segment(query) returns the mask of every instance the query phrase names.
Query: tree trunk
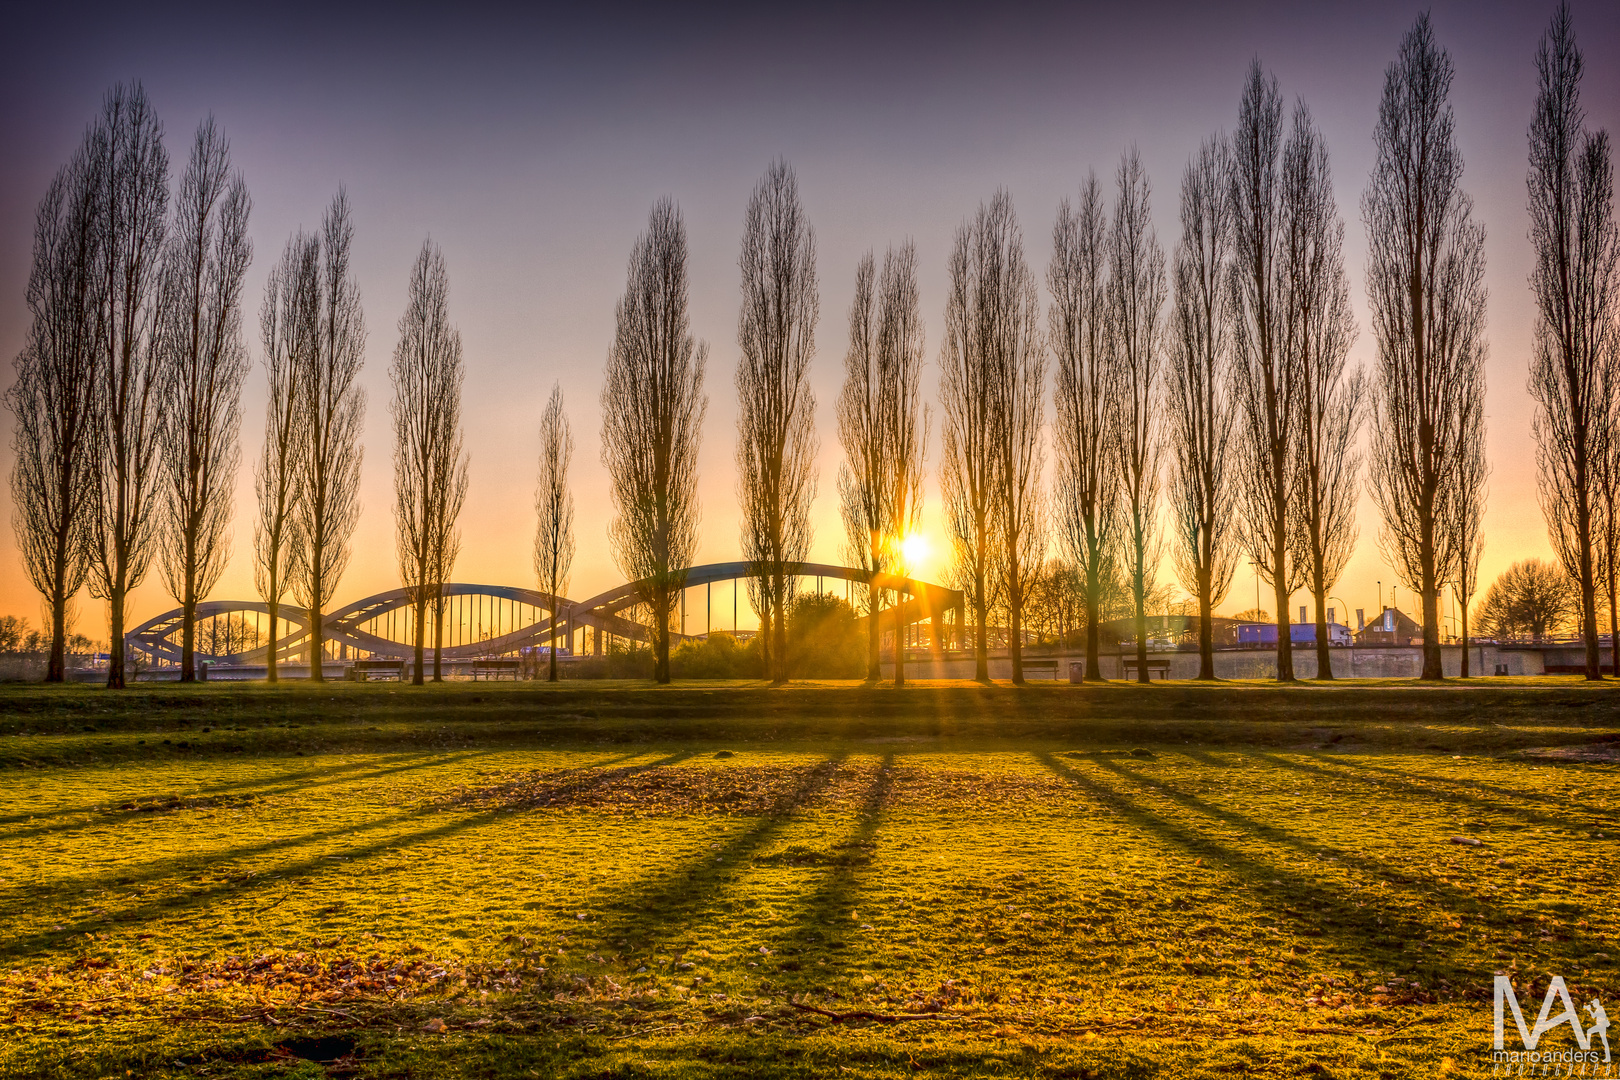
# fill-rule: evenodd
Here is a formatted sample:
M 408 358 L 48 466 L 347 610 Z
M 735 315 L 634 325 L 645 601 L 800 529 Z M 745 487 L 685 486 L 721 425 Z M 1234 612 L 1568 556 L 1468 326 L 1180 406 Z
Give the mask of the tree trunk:
M 869 635 L 868 647 L 869 657 L 867 681 L 878 682 L 882 681 L 880 658 L 880 648 L 881 628 L 880 624 L 881 604 L 881 590 L 869 579 L 869 617 L 868 621 Z M 878 565 L 874 559 L 873 566 Z M 875 570 L 873 574 L 874 580 L 876 575 Z
M 309 677 L 311 681 L 318 683 L 324 682 L 324 641 L 321 614 L 318 609 L 312 608 L 307 612 L 310 623 L 310 642 L 307 654 L 309 662 Z
M 1467 602 L 1465 598 L 1461 604 L 1461 645 L 1460 678 L 1466 679 L 1470 677 L 1470 670 L 1468 653 L 1469 643 Z
M 65 683 L 66 609 L 66 601 L 59 576 L 57 587 L 53 591 L 51 608 L 52 634 L 46 683 Z
M 1021 600 L 1009 597 L 1008 620 L 1008 653 L 1011 666 L 1011 680 L 1014 685 L 1025 685 L 1026 681 L 1024 676 L 1022 664 L 1022 623 Z
M 280 604 L 278 600 L 272 599 L 267 601 L 269 628 L 267 640 L 267 683 L 276 684 L 278 680 L 277 662 L 278 642 L 277 626 Z M 269 591 L 271 596 L 277 595 L 275 582 L 272 578 Z
M 773 629 L 777 658 L 774 685 L 785 685 L 789 678 L 786 642 L 786 575 L 778 568 L 773 574 L 772 586 L 774 594 L 775 617 Z
M 126 659 L 124 635 L 124 594 L 120 589 L 109 590 L 113 594 L 109 601 L 109 666 L 107 684 L 108 689 L 122 689 L 126 687 L 125 667 Z
M 1098 586 L 1092 579 L 1096 575 L 1088 575 L 1088 582 L 1086 602 L 1087 619 L 1084 681 L 1106 682 L 1100 671 L 1100 639 Z
M 974 606 L 977 623 L 975 641 L 975 680 L 981 683 L 988 684 L 990 680 L 988 673 L 987 617 L 985 604 L 979 598 Z M 983 591 L 982 584 L 977 594 L 982 598 Z
M 905 651 L 903 634 L 904 630 L 904 595 L 897 587 L 894 622 L 896 647 L 895 656 L 894 687 L 899 688 L 905 685 Z
M 1277 618 L 1278 641 L 1277 646 L 1277 682 L 1296 682 L 1293 663 L 1291 629 L 1287 614 L 1290 596 L 1286 589 L 1286 556 L 1279 556 L 1273 569 L 1275 601 L 1278 613 Z
M 1335 678 L 1332 668 L 1328 625 L 1326 615 L 1325 594 L 1319 594 L 1314 597 L 1315 601 L 1316 637 L 1316 650 L 1318 669 L 1316 677 L 1317 681 L 1331 681 Z
M 1199 605 L 1200 617 L 1199 640 L 1200 662 L 1199 681 L 1214 681 L 1212 609 L 1212 584 L 1211 575 L 1208 569 L 1202 569 L 1199 574 Z
M 1137 683 L 1142 684 L 1150 683 L 1150 676 L 1147 664 L 1147 625 L 1144 600 L 1140 586 L 1136 589 L 1135 614 L 1136 646 L 1138 665 Z
M 559 613 L 553 610 L 551 617 L 552 621 L 551 646 L 549 651 L 548 682 L 554 683 L 558 681 L 557 652 L 557 621 Z
M 427 599 L 424 588 L 415 599 L 413 606 L 414 624 L 414 662 L 412 678 L 412 684 L 419 686 L 424 684 L 426 618 Z
M 197 602 L 188 587 L 186 598 L 182 605 L 182 650 L 180 680 L 183 683 L 195 682 L 195 652 L 196 648 L 195 633 L 195 622 Z
M 1422 595 L 1422 606 L 1424 623 L 1423 632 L 1423 650 L 1424 658 L 1422 679 L 1429 681 L 1440 681 L 1444 679 L 1443 664 L 1438 629 L 1438 589 L 1424 588 Z
M 442 648 L 444 625 L 444 614 L 445 604 L 441 585 L 435 598 L 434 655 L 433 680 L 436 683 L 442 682 Z

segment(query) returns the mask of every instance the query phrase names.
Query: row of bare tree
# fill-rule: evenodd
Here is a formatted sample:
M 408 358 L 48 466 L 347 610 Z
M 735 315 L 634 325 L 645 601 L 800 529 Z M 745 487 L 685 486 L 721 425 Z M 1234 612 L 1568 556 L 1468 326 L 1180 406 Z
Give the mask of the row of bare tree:
M 1381 549 L 1423 606 L 1425 678 L 1440 678 L 1438 601 L 1449 586 L 1466 612 L 1476 586 L 1484 492 L 1484 232 L 1463 189 L 1449 96 L 1453 66 L 1420 16 L 1388 68 L 1375 132 L 1376 166 L 1362 199 L 1375 360 L 1370 373 L 1347 365 L 1355 327 L 1327 145 L 1303 102 L 1286 118 L 1279 84 L 1255 62 L 1244 84 L 1235 131 L 1206 141 L 1181 176 L 1179 241 L 1168 263 L 1150 221 L 1151 184 L 1134 149 L 1122 157 L 1110 206 L 1095 175 L 1059 207 L 1046 279 L 1046 319 L 1009 194 L 999 191 L 954 237 L 940 358 L 941 483 L 957 581 L 972 610 L 977 677 L 986 679 L 993 612 L 1019 682 L 1025 605 L 1040 585 L 1054 534 L 1082 586 L 1088 678 L 1098 678 L 1099 615 L 1121 580 L 1128 586 L 1144 680 L 1147 610 L 1165 553 L 1201 614 L 1201 677 L 1214 676 L 1210 619 L 1244 554 L 1276 591 L 1279 679 L 1293 679 L 1288 598 L 1302 587 L 1314 596 L 1319 678 L 1331 677 L 1325 604 L 1357 541 L 1354 510 L 1363 472 L 1382 516 Z M 18 529 L 30 574 L 53 610 L 52 677 L 61 678 L 68 604 L 86 578 L 112 614 L 112 685 L 123 681 L 124 599 L 160 552 L 166 582 L 185 610 L 184 677 L 191 677 L 193 613 L 224 567 L 246 354 L 239 330 L 249 199 L 212 119 L 201 125 L 172 209 L 161 129 L 140 88 L 117 88 L 41 205 L 28 299 L 34 319 L 8 401 L 17 418 Z M 1589 676 L 1597 678 L 1597 610 L 1620 589 L 1620 273 L 1607 134 L 1585 132 L 1578 96 L 1581 66 L 1566 5 L 1554 18 L 1537 58 L 1541 86 L 1531 132 L 1532 284 L 1540 309 L 1532 374 L 1543 503 L 1560 558 L 1580 589 Z M 260 322 L 270 394 L 257 476 L 256 575 L 270 615 L 270 678 L 285 595 L 309 614 L 312 659 L 322 656 L 320 616 L 345 568 L 358 511 L 364 322 L 350 261 L 353 230 L 341 191 L 315 235 L 294 235 L 269 277 Z M 707 347 L 689 327 L 686 229 L 673 201 L 659 201 L 632 252 L 602 390 L 601 453 L 616 510 L 609 537 L 622 570 L 641 587 L 660 681 L 669 680 L 669 629 L 698 538 L 697 468 Z M 817 445 L 810 377 L 819 307 L 815 238 L 790 167 L 778 160 L 757 185 L 744 216 L 736 384 L 742 540 L 770 678 L 786 679 L 786 613 L 810 545 Z M 845 458 L 837 479 L 850 561 L 871 572 L 868 675 L 878 677 L 879 616 L 893 603 L 897 642 L 906 613 L 904 540 L 918 528 L 929 413 L 919 398 L 925 346 L 914 249 L 909 241 L 858 263 L 837 417 Z M 422 679 L 431 610 L 437 679 L 445 598 L 468 476 L 459 415 L 463 367 L 442 254 L 429 242 L 413 267 L 392 368 L 397 541 Z M 574 548 L 570 426 L 555 389 L 543 419 L 534 565 L 558 626 Z M 1045 484 L 1048 364 L 1052 366 L 1054 482 Z
M 163 130 L 140 85 L 113 89 L 70 162 L 57 173 L 38 209 L 27 301 L 33 318 L 7 401 L 16 421 L 12 480 L 19 542 L 30 579 L 45 598 L 52 620 L 48 680 L 65 678 L 65 643 L 73 598 L 83 584 L 108 604 L 111 646 L 110 686 L 123 686 L 126 600 L 158 557 L 165 582 L 186 613 L 183 644 L 188 679 L 195 651 L 194 610 L 223 570 L 238 451 L 240 392 L 248 364 L 240 332 L 241 287 L 252 249 L 247 233 L 250 200 L 212 117 L 200 124 L 172 205 Z

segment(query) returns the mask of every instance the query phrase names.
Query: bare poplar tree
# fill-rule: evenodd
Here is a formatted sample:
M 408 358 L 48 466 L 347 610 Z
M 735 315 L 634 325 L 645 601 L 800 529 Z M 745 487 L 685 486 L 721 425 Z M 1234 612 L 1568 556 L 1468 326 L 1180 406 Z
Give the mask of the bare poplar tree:
M 541 420 L 541 447 L 536 495 L 537 530 L 535 546 L 535 567 L 541 590 L 554 598 L 561 598 L 566 590 L 575 549 L 574 522 L 574 499 L 568 482 L 574 443 L 560 386 L 555 384 Z M 557 627 L 562 614 L 554 601 L 551 610 L 552 628 L 548 681 L 557 682 Z
M 357 379 L 363 363 L 366 336 L 358 288 L 349 262 L 353 231 L 346 194 L 340 189 L 324 218 L 320 238 L 316 331 L 312 348 L 294 353 L 302 368 L 296 376 L 299 443 L 295 475 L 294 547 L 290 571 L 294 595 L 308 613 L 310 637 L 308 652 L 311 680 L 323 681 L 324 637 L 322 618 L 351 556 L 349 541 L 358 518 L 365 394 Z
M 844 361 L 845 376 L 836 407 L 839 434 L 845 457 L 839 471 L 840 510 L 847 540 L 847 559 L 868 574 L 866 601 L 868 629 L 868 681 L 880 681 L 880 614 L 884 603 L 880 576 L 886 573 L 891 546 L 885 534 L 889 469 L 883 412 L 884 377 L 880 367 L 879 319 L 874 258 L 869 251 L 857 265 L 855 292 L 849 312 L 849 342 Z
M 390 372 L 394 393 L 391 410 L 395 433 L 394 461 L 396 543 L 401 573 L 412 602 L 414 657 L 413 684 L 424 683 L 427 619 L 430 604 L 436 607 L 450 568 L 440 557 L 444 537 L 454 532 L 467 487 L 467 467 L 460 426 L 460 402 L 464 377 L 460 333 L 450 324 L 448 308 L 448 274 L 441 250 L 425 241 L 410 274 L 406 309 L 399 322 L 399 338 Z M 439 645 L 435 643 L 435 681 L 439 679 Z
M 1245 546 L 1261 577 L 1273 584 L 1277 615 L 1277 679 L 1286 683 L 1295 680 L 1287 605 L 1303 581 L 1302 568 L 1293 556 L 1295 486 L 1298 479 L 1296 421 L 1303 381 L 1298 357 L 1285 347 L 1287 267 L 1282 238 L 1282 100 L 1275 77 L 1267 78 L 1257 60 L 1251 66 L 1241 101 L 1238 125 L 1232 141 L 1233 154 L 1229 194 L 1233 225 L 1232 297 L 1231 304 L 1234 355 L 1233 388 L 1240 407 L 1238 450 L 1240 484 L 1237 504 Z
M 602 460 L 609 473 L 616 514 L 609 536 L 622 573 L 639 584 L 639 595 L 649 610 L 657 681 L 669 683 L 669 626 L 695 549 L 699 509 L 696 496 L 697 453 L 707 401 L 701 390 L 708 346 L 694 338 L 689 327 L 686 235 L 683 221 L 672 200 L 664 198 L 653 207 L 647 231 L 637 240 L 630 259 L 625 292 L 615 310 L 616 327 L 602 394 Z
M 1578 98 L 1583 65 L 1567 3 L 1557 10 L 1535 58 L 1540 87 L 1530 132 L 1529 212 L 1536 263 L 1530 279 L 1538 312 L 1529 385 L 1538 406 L 1533 428 L 1537 439 L 1541 503 L 1555 551 L 1580 590 L 1587 679 L 1601 679 L 1597 617 L 1599 545 L 1608 501 L 1597 487 L 1617 436 L 1615 408 L 1609 393 L 1617 381 L 1612 367 L 1620 361 L 1616 324 L 1620 302 L 1620 249 L 1613 213 L 1613 173 L 1608 133 L 1584 131 L 1584 111 Z
M 1107 220 L 1096 175 L 1090 175 L 1082 186 L 1078 211 L 1066 199 L 1061 203 L 1053 233 L 1053 253 L 1048 272 L 1048 337 L 1056 362 L 1054 438 L 1056 458 L 1054 511 L 1059 535 L 1083 579 L 1086 628 L 1085 680 L 1099 682 L 1100 622 L 1115 577 L 1121 485 L 1119 456 L 1115 451 L 1120 419 L 1115 367 L 1108 360 Z
M 229 555 L 227 530 L 232 513 L 239 460 L 240 398 L 249 363 L 241 332 L 242 284 L 253 250 L 247 231 L 251 203 L 242 176 L 231 171 L 228 144 L 210 116 L 199 126 L 179 189 L 165 260 L 159 341 L 165 375 L 161 406 L 167 418 L 163 451 L 165 469 L 162 571 L 169 591 L 183 608 L 181 682 L 195 681 L 196 608 L 217 583 Z
M 787 608 L 796 584 L 796 566 L 806 558 L 811 540 L 810 508 L 816 489 L 814 466 L 817 444 L 814 422 L 815 400 L 808 381 L 819 309 L 813 232 L 800 200 L 795 175 L 785 161 L 774 161 L 754 191 L 747 210 L 740 256 L 742 300 L 738 337 L 741 353 L 735 378 L 739 401 L 738 434 L 739 500 L 743 518 L 742 549 L 752 568 L 749 586 L 754 606 L 761 613 L 767 674 L 776 684 L 787 681 L 786 625 Z
M 992 472 L 1001 549 L 994 565 L 1007 616 L 1006 640 L 1013 684 L 1025 683 L 1022 658 L 1025 606 L 1044 566 L 1049 540 L 1046 495 L 1042 482 L 1045 460 L 1046 349 L 1041 328 L 1037 283 L 1024 257 L 1021 232 L 1008 195 L 1002 191 L 991 205 L 999 242 L 992 258 L 996 266 L 995 324 L 990 346 L 992 448 L 999 459 Z
M 1223 138 L 1207 140 L 1183 174 L 1180 205 L 1181 239 L 1174 258 L 1175 301 L 1170 315 L 1168 393 L 1174 466 L 1171 485 L 1175 567 L 1183 587 L 1197 600 L 1199 611 L 1200 680 L 1214 680 L 1213 608 L 1225 597 L 1238 563 L 1232 447 L 1237 402 L 1231 391 L 1231 332 L 1228 308 L 1232 230 L 1227 188 L 1231 152 Z
M 270 270 L 260 316 L 261 337 L 267 381 L 267 396 L 264 444 L 254 472 L 258 512 L 254 538 L 255 584 L 268 609 L 267 681 L 278 682 L 280 608 L 290 584 L 294 542 L 299 452 L 303 446 L 300 377 L 312 366 L 308 357 L 316 348 L 319 318 L 319 241 L 300 232 L 289 239 L 279 264 Z
M 1362 203 L 1370 247 L 1367 285 L 1378 349 L 1375 382 L 1375 424 L 1371 455 L 1371 488 L 1383 518 L 1382 545 L 1387 561 L 1422 600 L 1424 640 L 1423 679 L 1443 679 L 1438 625 L 1440 589 L 1457 571 L 1456 531 L 1446 529 L 1460 494 L 1467 405 L 1479 392 L 1483 376 L 1485 307 L 1483 227 L 1472 219 L 1472 202 L 1460 187 L 1463 162 L 1454 140 L 1453 114 L 1447 100 L 1453 72 L 1449 56 L 1436 45 L 1428 15 L 1421 15 L 1402 43 L 1399 59 L 1388 68 L 1375 139 L 1378 160 Z
M 922 467 L 928 415 L 920 405 L 920 378 L 924 341 L 914 247 L 909 241 L 887 252 L 880 279 L 870 254 L 859 263 L 850 315 L 850 345 L 845 358 L 845 378 L 837 405 L 840 437 L 846 452 L 838 480 L 850 560 L 868 572 L 868 680 L 881 679 L 879 647 L 885 578 L 906 576 L 901 543 L 920 524 Z M 897 605 L 895 634 L 903 650 L 903 617 Z M 896 663 L 896 686 L 904 682 L 904 664 Z
M 1149 181 L 1134 148 L 1124 155 L 1117 174 L 1118 192 L 1109 239 L 1110 362 L 1116 366 L 1121 415 L 1118 449 L 1123 487 L 1123 555 L 1134 607 L 1139 682 L 1148 683 L 1146 610 L 1154 589 L 1162 549 L 1158 501 L 1161 479 L 1164 350 L 1162 310 L 1167 292 L 1164 257 L 1151 224 Z
M 973 222 L 958 228 L 949 264 L 950 281 L 941 358 L 940 390 L 943 445 L 941 485 L 953 547 L 952 578 L 965 594 L 975 622 L 975 679 L 988 683 L 988 619 L 997 606 L 1004 577 L 997 566 L 1004 554 L 1001 469 L 1006 461 L 997 442 L 999 379 L 1003 376 L 1006 347 L 1002 337 L 1012 317 L 1007 308 L 1023 294 L 1011 286 L 1012 250 L 1020 245 L 1010 200 L 1005 192 L 998 192 L 988 205 L 982 203 Z
M 86 145 L 55 175 L 36 213 L 33 259 L 26 294 L 31 320 L 22 351 L 15 360 L 16 380 L 5 396 L 13 418 L 13 524 L 28 577 L 44 598 L 51 620 L 47 682 L 65 680 L 67 633 L 72 601 L 88 576 L 88 539 L 97 496 L 96 456 L 97 388 L 103 349 L 99 314 L 107 281 L 99 274 L 96 161 Z
M 908 239 L 899 250 L 887 250 L 879 287 L 878 364 L 882 393 L 878 418 L 887 446 L 885 453 L 887 497 L 882 502 L 885 512 L 882 529 L 890 547 L 890 571 L 903 580 L 914 569 L 906 564 L 903 541 L 920 526 L 922 505 L 921 488 L 929 418 L 928 409 L 920 404 L 920 386 L 925 342 L 915 248 Z M 895 655 L 894 686 L 902 686 L 905 680 L 903 598 L 897 589 L 894 625 Z
M 167 220 L 168 158 L 162 144 L 162 130 L 141 85 L 115 87 L 106 97 L 102 115 L 89 133 L 87 148 L 96 182 L 95 211 L 99 234 L 96 271 L 101 281 L 99 313 L 101 356 L 96 376 L 97 414 L 95 457 L 99 479 L 91 554 L 90 592 L 108 602 L 110 635 L 108 687 L 123 688 L 126 680 L 125 624 L 128 593 L 142 582 L 155 549 L 161 476 L 163 352 L 159 344 L 158 296 Z
M 1317 679 L 1333 679 L 1326 603 L 1351 556 L 1359 533 L 1354 519 L 1360 480 L 1360 461 L 1356 446 L 1368 393 L 1364 369 L 1346 370 L 1348 353 L 1357 333 L 1343 258 L 1344 224 L 1336 209 L 1326 143 L 1301 102 L 1294 110 L 1293 130 L 1283 156 L 1283 243 L 1285 274 L 1285 347 L 1299 363 L 1297 512 L 1298 548 L 1295 558 L 1314 601 Z
M 1459 483 L 1460 490 L 1449 527 L 1455 536 L 1454 544 L 1458 552 L 1457 569 L 1451 583 L 1454 596 L 1461 614 L 1461 650 L 1460 677 L 1469 678 L 1469 605 L 1478 588 L 1478 572 L 1484 546 L 1482 522 L 1490 470 L 1485 453 L 1484 382 L 1481 378 L 1471 401 L 1464 403 L 1463 434 Z

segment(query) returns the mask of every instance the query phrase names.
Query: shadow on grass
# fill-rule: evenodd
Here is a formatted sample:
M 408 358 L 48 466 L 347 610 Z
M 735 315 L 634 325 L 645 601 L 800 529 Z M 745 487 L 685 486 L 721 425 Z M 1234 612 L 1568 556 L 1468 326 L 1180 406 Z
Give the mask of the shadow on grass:
M 821 949 L 843 949 L 845 944 L 839 925 L 847 924 L 848 916 L 856 897 L 861 891 L 875 853 L 878 831 L 884 819 L 893 785 L 894 752 L 883 756 L 877 776 L 867 790 L 857 814 L 856 826 L 845 839 L 835 844 L 828 863 L 828 869 L 817 888 L 804 897 L 792 920 L 792 928 L 776 951 L 783 956 L 777 963 L 778 974 L 800 971 L 802 957 Z
M 296 787 L 298 781 L 309 778 L 330 776 L 337 773 L 365 768 L 375 765 L 375 761 L 346 762 L 258 779 L 247 779 L 189 789 L 184 796 L 203 796 L 240 790 L 257 784 L 287 784 Z M 104 810 L 110 800 L 103 800 L 96 803 L 58 809 L 46 812 L 22 812 L 0 816 L 0 826 L 42 819 L 48 820 L 94 813 Z M 404 752 L 390 756 L 394 759 L 421 757 L 421 752 Z M 186 759 L 176 759 L 178 764 L 190 764 Z M 0 841 L 10 838 L 0 834 Z
M 1337 893 L 1337 885 L 1294 870 L 1277 861 L 1262 859 L 1149 810 L 1117 788 L 1094 779 L 1039 750 L 1033 755 L 1046 767 L 1137 827 L 1201 858 L 1216 862 L 1244 889 L 1256 895 L 1267 912 L 1298 924 L 1308 938 L 1331 936 L 1343 962 L 1360 968 L 1375 962 L 1382 971 L 1402 953 L 1405 942 L 1428 940 L 1436 928 L 1404 912 L 1369 899 L 1363 908 Z M 1448 949 L 1444 956 L 1426 962 L 1464 970 Z M 1122 778 L 1135 780 L 1126 770 L 1118 770 Z M 1413 958 L 1405 955 L 1401 960 L 1409 965 Z
M 1417 896 L 1431 905 L 1444 902 L 1450 910 L 1460 910 L 1481 921 L 1501 913 L 1484 898 L 1469 891 L 1416 875 L 1354 851 L 1305 839 L 1285 827 L 1269 824 L 1235 811 L 1213 805 L 1162 780 L 1147 776 L 1138 770 L 1115 762 L 1098 760 L 1097 765 L 1141 786 L 1155 791 L 1191 810 L 1243 830 L 1268 843 L 1286 846 L 1305 854 L 1343 864 L 1381 882 Z M 1257 754 L 1259 758 L 1272 762 L 1271 754 Z
M 215 902 L 234 893 L 261 889 L 276 881 L 305 876 L 335 858 L 367 857 L 395 847 L 404 847 L 459 829 L 452 824 L 336 852 L 326 852 L 296 862 L 252 871 L 233 880 L 193 889 L 182 894 L 118 908 L 104 909 L 104 914 L 80 921 L 59 931 L 44 932 L 0 944 L 0 956 L 21 955 L 66 936 L 87 931 L 88 927 L 142 922 L 172 908 L 182 910 L 207 902 Z M 214 852 L 200 860 L 182 856 L 146 865 L 141 871 L 112 879 L 120 886 L 155 881 L 171 876 L 194 877 L 237 860 L 308 845 L 338 836 L 357 835 L 412 822 L 446 809 L 436 802 L 412 810 L 373 819 L 363 824 L 342 826 Z M 77 899 L 86 889 L 106 883 L 106 876 L 98 874 L 58 880 L 46 889 L 34 884 L 17 885 L 0 896 L 0 906 L 14 913 L 23 909 L 18 899 L 36 908 L 57 900 Z M 691 756 L 691 752 L 679 752 L 648 763 L 598 777 L 593 783 L 604 783 L 634 772 L 675 764 Z M 462 820 L 479 824 L 493 819 L 505 809 L 497 809 Z M 569 772 L 598 766 L 583 763 Z
M 1577 810 L 1595 823 L 1612 827 L 1620 824 L 1620 817 L 1571 804 L 1527 789 L 1515 791 L 1409 771 L 1356 758 L 1334 756 L 1311 765 L 1279 759 L 1280 763 L 1329 775 L 1354 777 L 1368 783 L 1373 779 L 1367 773 L 1390 777 L 1390 782 L 1405 790 L 1423 795 L 1433 801 L 1510 815 L 1532 823 L 1568 830 L 1579 825 L 1574 814 Z M 1530 809 L 1502 800 L 1520 800 L 1567 807 L 1567 812 L 1561 814 Z M 1491 791 L 1501 798 L 1493 798 L 1457 788 L 1481 788 Z M 1335 766 L 1344 771 L 1335 773 L 1329 766 Z
M 604 919 L 596 931 L 602 943 L 633 952 L 654 952 L 688 932 L 704 904 L 734 882 L 750 857 L 770 842 L 794 817 L 801 805 L 827 787 L 848 755 L 838 753 L 807 769 L 805 775 L 773 805 L 772 809 L 725 842 L 719 851 L 705 851 L 667 870 L 651 874 L 610 897 L 605 903 L 614 914 Z
M 104 810 L 106 804 L 86 810 L 60 812 L 51 816 L 97 814 L 89 820 L 40 825 L 0 834 L 0 844 L 51 833 L 65 833 L 96 826 L 124 824 L 167 809 L 161 804 L 190 799 L 205 799 L 229 793 L 246 795 L 256 798 L 374 779 L 436 765 L 451 765 L 473 756 L 469 751 L 446 755 L 417 753 L 397 756 L 414 760 L 341 776 L 331 774 L 338 771 L 362 768 L 369 763 L 361 762 L 312 773 L 249 780 L 178 792 L 172 791 L 137 798 L 131 801 L 147 800 L 147 805 L 128 809 Z M 326 774 L 322 779 L 306 780 L 299 777 Z

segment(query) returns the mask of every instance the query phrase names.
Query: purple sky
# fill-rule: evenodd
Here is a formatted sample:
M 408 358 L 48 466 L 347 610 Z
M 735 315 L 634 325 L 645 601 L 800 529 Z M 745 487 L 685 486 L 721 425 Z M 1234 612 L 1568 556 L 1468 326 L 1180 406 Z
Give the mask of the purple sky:
M 695 17 L 625 8 L 594 14 L 486 11 L 451 15 L 297 5 L 237 14 L 220 5 L 133 15 L 132 6 L 38 5 L 7 13 L 0 58 L 0 355 L 14 357 L 22 343 L 34 205 L 116 80 L 142 79 L 167 129 L 171 160 L 182 163 L 194 126 L 210 110 L 223 126 L 254 199 L 246 336 L 258 365 L 258 309 L 266 274 L 292 230 L 314 226 L 340 182 L 348 188 L 357 229 L 356 262 L 369 330 L 364 514 L 339 602 L 398 585 L 392 537 L 387 369 L 411 260 L 426 236 L 443 246 L 468 366 L 465 407 L 472 467 L 458 580 L 529 585 L 536 425 L 552 381 L 561 381 L 576 431 L 579 550 L 571 593 L 582 598 L 621 580 L 604 544 L 609 510 L 597 450 L 599 377 L 630 247 L 658 195 L 675 196 L 690 228 L 693 329 L 711 345 L 702 478 L 702 562 L 737 554 L 732 374 L 736 363 L 737 249 L 746 197 L 773 156 L 791 161 L 818 236 L 822 311 L 815 376 L 822 447 L 814 558 L 841 562 L 833 414 L 855 266 L 862 252 L 911 236 L 918 244 L 930 358 L 937 356 L 951 234 L 1000 185 L 1012 192 L 1030 259 L 1043 278 L 1055 208 L 1093 168 L 1110 184 L 1121 150 L 1135 143 L 1154 183 L 1154 217 L 1167 254 L 1177 242 L 1176 195 L 1183 164 L 1207 134 L 1232 128 L 1245 67 L 1254 56 L 1279 77 L 1286 100 L 1306 100 L 1329 141 L 1361 333 L 1352 359 L 1369 360 L 1359 200 L 1372 162 L 1371 134 L 1384 70 L 1419 9 L 1404 3 L 1347 4 L 1125 5 L 890 9 L 876 15 L 863 4 Z M 1535 93 L 1533 55 L 1552 3 L 1436 5 L 1435 29 L 1458 69 L 1453 95 L 1467 187 L 1488 230 L 1491 484 L 1484 580 L 1514 559 L 1548 552 L 1536 495 L 1525 376 L 1531 329 L 1525 206 L 1526 130 Z M 1583 1 L 1573 9 L 1588 68 L 1583 94 L 1591 126 L 1620 129 L 1620 7 Z M 214 598 L 251 597 L 251 462 L 261 441 L 263 373 L 256 365 L 248 384 L 233 560 Z M 1373 611 L 1394 578 L 1378 552 L 1376 512 L 1365 504 L 1358 552 L 1334 595 Z M 0 539 L 0 610 L 40 618 L 8 528 Z M 172 606 L 154 571 L 133 602 L 137 621 Z M 1223 611 L 1252 606 L 1255 578 L 1244 566 Z M 925 510 L 938 575 L 943 542 L 934 487 Z M 100 603 L 81 603 L 82 628 L 104 633 Z

